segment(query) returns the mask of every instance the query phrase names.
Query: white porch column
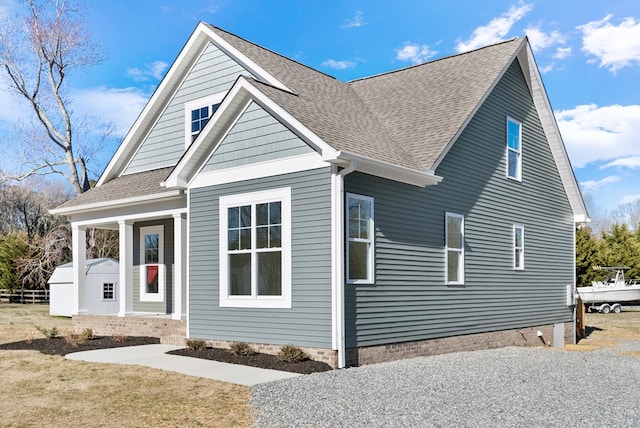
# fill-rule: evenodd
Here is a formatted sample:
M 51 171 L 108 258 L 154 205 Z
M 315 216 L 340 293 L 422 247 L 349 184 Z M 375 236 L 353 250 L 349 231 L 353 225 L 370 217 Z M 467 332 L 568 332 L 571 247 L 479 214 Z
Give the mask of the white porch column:
M 119 220 L 119 278 L 118 293 L 119 309 L 118 316 L 123 317 L 133 312 L 133 221 L 129 220 Z
M 187 222 L 185 217 L 181 214 L 174 214 L 174 279 L 173 290 L 174 296 L 173 319 L 180 320 L 186 312 L 187 301 L 186 280 L 186 258 L 187 245 L 186 241 L 187 237 Z
M 76 225 L 72 225 L 72 247 L 73 269 L 73 306 L 72 315 L 76 315 L 87 311 L 86 310 L 85 305 L 86 305 L 85 298 L 86 286 L 85 281 L 86 277 L 85 273 L 86 257 L 86 228 Z

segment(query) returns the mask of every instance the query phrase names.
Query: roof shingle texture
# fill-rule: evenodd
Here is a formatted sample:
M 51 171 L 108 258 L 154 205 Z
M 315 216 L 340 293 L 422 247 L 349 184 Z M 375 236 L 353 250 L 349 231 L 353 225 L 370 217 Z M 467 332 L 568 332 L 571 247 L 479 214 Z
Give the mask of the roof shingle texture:
M 172 171 L 174 167 L 168 167 L 149 171 L 121 176 L 81 194 L 61 205 L 56 209 L 62 209 L 111 201 L 113 201 L 164 193 L 170 191 L 160 185 Z
M 403 69 L 347 83 L 338 80 L 213 26 L 208 26 L 217 34 L 253 60 L 297 94 L 297 98 L 283 91 L 260 89 L 336 150 L 343 150 L 419 170 L 432 169 L 434 163 L 446 148 L 499 76 L 508 66 L 523 43 L 523 39 L 515 39 L 462 54 Z

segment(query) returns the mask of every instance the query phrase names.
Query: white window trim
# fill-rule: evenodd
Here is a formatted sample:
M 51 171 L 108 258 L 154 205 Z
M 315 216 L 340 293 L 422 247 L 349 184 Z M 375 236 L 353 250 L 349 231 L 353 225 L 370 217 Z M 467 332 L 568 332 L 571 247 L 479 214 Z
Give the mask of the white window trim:
M 163 302 L 165 298 L 165 277 L 164 254 L 164 228 L 161 224 L 156 226 L 140 227 L 140 301 L 149 302 Z M 144 237 L 149 234 L 158 234 L 159 238 L 158 247 L 159 245 L 158 262 L 158 293 L 146 293 L 146 271 L 145 266 L 148 266 L 144 263 L 145 257 L 145 241 Z
M 115 282 L 103 282 L 102 285 L 102 301 L 107 302 L 113 302 L 117 301 L 117 282 L 113 281 Z M 113 298 L 107 299 L 109 298 L 104 298 L 104 286 L 107 284 L 112 284 L 113 290 L 112 288 Z
M 346 261 L 345 268 L 345 272 L 346 282 L 349 284 L 374 284 L 375 260 L 375 245 L 374 198 L 372 197 L 350 193 L 346 193 L 345 216 L 345 237 L 346 241 L 345 246 Z M 349 199 L 358 199 L 366 201 L 371 204 L 371 216 L 369 220 L 369 229 L 371 235 L 369 239 L 360 239 L 350 238 L 348 229 L 349 225 Z M 352 239 L 357 242 L 369 242 L 368 263 L 367 279 L 355 279 L 353 280 L 349 278 L 349 263 L 350 259 L 349 250 L 349 243 Z
M 520 182 L 522 181 L 522 150 L 523 146 L 522 131 L 523 126 L 521 122 L 508 116 L 507 115 L 506 126 L 506 174 L 507 178 Z M 519 128 L 519 149 L 518 151 L 512 150 L 509 146 L 508 138 L 509 134 L 509 121 L 518 124 Z M 515 177 L 509 175 L 509 151 L 515 151 L 518 155 L 518 162 L 516 170 L 517 173 Z
M 513 227 L 513 270 L 525 270 L 525 229 L 523 225 L 518 224 L 514 224 Z M 517 248 L 516 244 L 516 230 L 521 228 L 522 238 L 522 246 Z M 518 262 L 516 252 L 517 249 L 521 249 L 520 258 L 520 267 L 517 262 Z
M 463 215 L 447 212 L 445 214 L 445 243 L 444 247 L 445 251 L 444 259 L 445 263 L 445 268 L 444 272 L 445 278 L 445 283 L 448 285 L 464 285 L 465 281 L 465 219 Z M 459 218 L 461 219 L 461 248 L 448 248 L 448 220 L 450 217 Z M 461 281 L 448 281 L 448 252 L 451 251 L 460 252 L 460 260 L 458 276 Z
M 192 141 L 191 124 L 191 113 L 193 110 L 207 106 L 211 107 L 212 105 L 219 104 L 223 99 L 227 92 L 223 91 L 209 96 L 186 102 L 185 102 L 184 106 L 185 148 L 187 148 L 191 145 Z
M 220 268 L 219 287 L 219 307 L 269 308 L 291 308 L 291 188 L 276 189 L 219 197 L 219 264 Z M 230 296 L 228 280 L 228 225 L 227 208 L 244 205 L 253 205 L 268 202 L 281 202 L 281 214 L 282 234 L 281 238 L 282 276 L 282 296 L 258 296 L 255 291 L 257 286 L 255 283 L 256 279 L 252 274 L 252 296 Z M 252 216 L 252 223 L 255 223 L 255 216 Z M 252 224 L 252 230 L 255 230 L 255 224 Z

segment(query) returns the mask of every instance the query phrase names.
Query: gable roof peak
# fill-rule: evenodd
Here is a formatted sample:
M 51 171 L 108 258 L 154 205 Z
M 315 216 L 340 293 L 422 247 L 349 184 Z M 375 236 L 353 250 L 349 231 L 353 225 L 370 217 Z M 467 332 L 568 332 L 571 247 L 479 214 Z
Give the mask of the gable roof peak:
M 295 63 L 300 66 L 335 80 L 339 80 L 336 77 L 314 68 L 306 64 L 300 62 L 294 59 L 290 58 L 270 49 L 232 33 L 214 25 L 201 21 L 201 23 L 207 26 L 216 33 L 220 36 L 226 36 L 243 42 L 268 52 L 281 58 L 287 61 Z

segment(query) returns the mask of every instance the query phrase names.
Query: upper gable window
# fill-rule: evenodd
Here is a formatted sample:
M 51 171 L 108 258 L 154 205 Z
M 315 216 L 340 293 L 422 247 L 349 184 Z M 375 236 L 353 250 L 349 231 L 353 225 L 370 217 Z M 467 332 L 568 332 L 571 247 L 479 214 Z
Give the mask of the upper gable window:
M 522 180 L 522 127 L 521 123 L 508 117 L 507 120 L 507 176 L 512 179 L 520 181 Z
M 209 119 L 215 112 L 218 108 L 226 92 L 222 92 L 210 96 L 190 101 L 185 104 L 185 109 L 184 113 L 185 121 L 185 149 L 194 141 L 205 126 Z

